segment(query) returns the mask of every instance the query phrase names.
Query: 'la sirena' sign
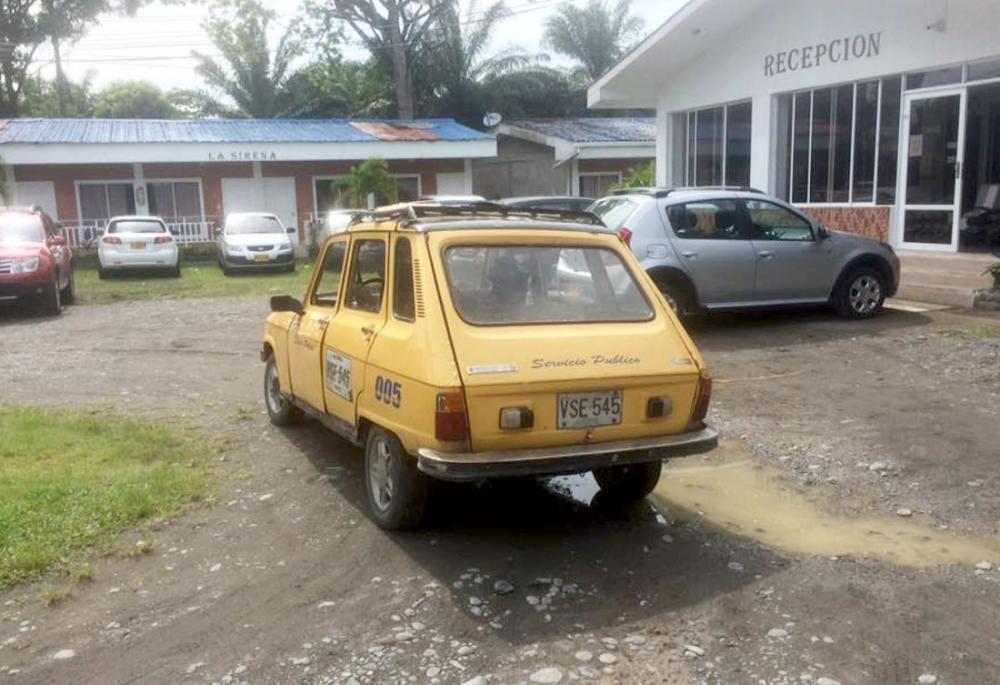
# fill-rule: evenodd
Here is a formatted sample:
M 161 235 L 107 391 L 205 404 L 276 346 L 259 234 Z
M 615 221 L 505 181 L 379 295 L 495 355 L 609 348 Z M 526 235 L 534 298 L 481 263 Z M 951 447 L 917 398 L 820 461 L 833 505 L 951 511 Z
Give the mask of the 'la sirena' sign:
M 765 78 L 786 73 L 819 68 L 827 64 L 835 64 L 878 57 L 880 53 L 882 31 L 833 39 L 827 42 L 799 47 L 766 55 L 764 61 Z
M 219 162 L 241 162 L 274 161 L 278 159 L 276 152 L 263 150 L 264 151 L 210 151 L 208 154 L 208 161 Z

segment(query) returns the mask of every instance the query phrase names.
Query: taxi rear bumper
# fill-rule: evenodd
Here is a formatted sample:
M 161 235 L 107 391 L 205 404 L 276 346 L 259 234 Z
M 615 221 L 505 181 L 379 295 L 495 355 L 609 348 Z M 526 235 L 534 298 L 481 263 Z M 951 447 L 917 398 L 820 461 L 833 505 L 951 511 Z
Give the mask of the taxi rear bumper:
M 642 463 L 703 453 L 717 447 L 719 435 L 717 429 L 704 425 L 699 429 L 679 434 L 632 440 L 548 448 L 465 453 L 450 453 L 424 448 L 417 450 L 418 467 L 422 472 L 437 479 L 451 481 L 470 481 L 502 477 L 555 475 L 580 473 L 601 467 Z

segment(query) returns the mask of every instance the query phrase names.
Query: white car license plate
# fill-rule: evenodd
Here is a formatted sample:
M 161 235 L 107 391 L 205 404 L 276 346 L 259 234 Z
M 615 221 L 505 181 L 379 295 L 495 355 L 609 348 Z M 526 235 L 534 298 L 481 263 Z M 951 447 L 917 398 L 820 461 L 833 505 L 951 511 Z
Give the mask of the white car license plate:
M 142 242 L 132 242 L 131 245 L 132 249 L 137 250 L 144 250 L 146 247 L 146 243 Z
M 254 257 L 256 262 L 267 262 L 270 260 L 270 256 L 267 254 L 259 254 Z
M 604 392 L 559 394 L 557 398 L 557 428 L 562 429 L 577 429 L 622 424 L 622 390 Z

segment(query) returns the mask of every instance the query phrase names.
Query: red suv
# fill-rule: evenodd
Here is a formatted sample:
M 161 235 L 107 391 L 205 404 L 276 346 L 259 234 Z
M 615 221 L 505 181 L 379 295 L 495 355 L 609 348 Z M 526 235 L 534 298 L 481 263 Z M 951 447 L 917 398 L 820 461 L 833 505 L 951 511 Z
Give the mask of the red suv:
M 25 209 L 0 209 L 0 301 L 13 300 L 30 303 L 44 313 L 52 315 L 60 314 L 63 303 L 73 302 L 74 286 L 72 267 L 72 254 L 65 237 L 61 233 L 61 228 L 49 215 L 37 208 Z

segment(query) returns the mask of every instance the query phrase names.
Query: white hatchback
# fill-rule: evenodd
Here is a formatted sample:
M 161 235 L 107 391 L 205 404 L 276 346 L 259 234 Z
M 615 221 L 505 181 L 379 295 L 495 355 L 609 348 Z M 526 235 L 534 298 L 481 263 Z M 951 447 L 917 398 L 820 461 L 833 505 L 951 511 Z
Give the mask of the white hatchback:
M 281 270 L 290 272 L 295 270 L 293 235 L 296 231 L 295 227 L 286 228 L 276 215 L 268 213 L 246 212 L 244 213 L 232 213 L 226 216 L 224 224 L 217 234 L 218 260 L 220 268 L 228 275 L 236 271 L 249 270 Z
M 108 223 L 107 228 L 98 243 L 99 278 L 106 278 L 109 273 L 131 269 L 163 269 L 176 278 L 180 276 L 179 253 L 178 246 L 172 234 L 162 219 L 154 216 L 141 216 L 127 215 L 113 217 Z

